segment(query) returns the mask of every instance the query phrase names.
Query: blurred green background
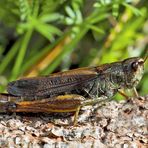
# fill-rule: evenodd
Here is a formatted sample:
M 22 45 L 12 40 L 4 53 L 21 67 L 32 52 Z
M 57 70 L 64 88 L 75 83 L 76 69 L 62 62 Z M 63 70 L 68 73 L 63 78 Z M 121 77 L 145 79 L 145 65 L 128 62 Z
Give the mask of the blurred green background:
M 53 72 L 61 71 L 79 67 L 94 66 L 115 61 L 124 59 L 129 57 L 138 56 L 142 57 L 146 56 L 148 47 L 148 4 L 147 0 L 72 0 L 0 0 L 0 91 L 4 92 L 8 82 L 22 77 L 26 77 L 42 75 L 47 75 Z M 138 87 L 138 90 L 141 95 L 148 93 L 148 61 L 145 65 L 145 73 L 143 78 Z

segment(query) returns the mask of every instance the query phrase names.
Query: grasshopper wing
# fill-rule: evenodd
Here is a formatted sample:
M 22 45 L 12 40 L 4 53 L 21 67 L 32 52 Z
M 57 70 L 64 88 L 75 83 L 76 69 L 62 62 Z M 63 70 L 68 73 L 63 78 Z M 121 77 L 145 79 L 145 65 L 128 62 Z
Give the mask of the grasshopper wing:
M 71 91 L 71 90 L 75 90 L 76 88 L 80 88 L 84 86 L 84 84 L 97 78 L 98 77 L 98 73 L 96 70 L 96 68 L 81 68 L 77 69 L 71 70 L 65 72 L 61 72 L 49 75 L 50 76 L 38 77 L 26 78 L 11 82 L 8 85 L 8 89 L 7 87 L 8 93 L 9 93 L 16 96 L 31 97 L 42 97 L 49 96 L 54 94 L 58 94 Z

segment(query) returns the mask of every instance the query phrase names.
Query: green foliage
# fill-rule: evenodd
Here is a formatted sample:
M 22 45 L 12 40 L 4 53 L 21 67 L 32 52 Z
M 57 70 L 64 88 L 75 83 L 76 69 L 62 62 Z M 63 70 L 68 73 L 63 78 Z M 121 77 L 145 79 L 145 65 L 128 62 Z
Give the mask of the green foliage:
M 17 1 L 10 0 L 1 0 L 0 3 L 1 6 L 0 11 L 0 80 L 1 89 L 6 87 L 8 81 L 14 80 L 20 77 L 33 68 L 48 55 L 56 58 L 49 59 L 50 63 L 46 65 L 40 63 L 40 69 L 38 73 L 43 75 L 48 74 L 54 71 L 58 71 L 75 67 L 92 66 L 119 60 L 133 56 L 142 56 L 146 55 L 147 40 L 146 36 L 148 32 L 146 28 L 148 28 L 147 17 L 148 11 L 146 7 L 147 1 L 127 0 L 94 0 L 92 1 L 84 0 L 15 0 Z M 147 92 L 148 78 L 146 74 L 145 74 L 142 82 L 138 89 L 143 93 Z M 59 46 L 62 42 L 63 44 Z

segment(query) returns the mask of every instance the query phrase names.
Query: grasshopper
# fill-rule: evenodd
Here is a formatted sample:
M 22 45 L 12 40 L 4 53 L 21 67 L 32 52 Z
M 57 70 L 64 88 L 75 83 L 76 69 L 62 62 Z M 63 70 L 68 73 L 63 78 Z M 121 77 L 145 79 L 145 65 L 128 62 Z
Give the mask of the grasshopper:
M 45 113 L 54 112 L 75 112 L 74 124 L 76 124 L 79 111 L 83 106 L 88 105 L 92 105 L 99 102 L 103 100 L 107 100 L 111 98 L 121 89 L 132 89 L 136 87 L 141 79 L 143 75 L 144 71 L 144 64 L 147 58 L 143 59 L 138 57 L 132 57 L 125 60 L 101 65 L 102 66 L 92 67 L 80 68 L 62 72 L 55 73 L 48 76 L 37 77 L 25 78 L 18 80 L 10 82 L 7 87 L 8 94 L 0 94 L 0 102 L 1 112 L 47 112 Z

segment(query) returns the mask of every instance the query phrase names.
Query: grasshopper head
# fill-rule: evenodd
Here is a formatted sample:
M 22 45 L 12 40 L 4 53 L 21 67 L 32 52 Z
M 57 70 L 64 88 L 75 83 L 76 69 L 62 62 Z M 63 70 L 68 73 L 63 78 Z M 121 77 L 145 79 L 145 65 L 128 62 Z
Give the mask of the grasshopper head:
M 144 60 L 142 58 L 136 57 L 132 57 L 134 58 L 129 58 L 123 61 L 123 69 L 125 80 L 125 87 L 129 88 L 133 88 L 134 87 L 138 84 L 142 77 L 144 72 Z

